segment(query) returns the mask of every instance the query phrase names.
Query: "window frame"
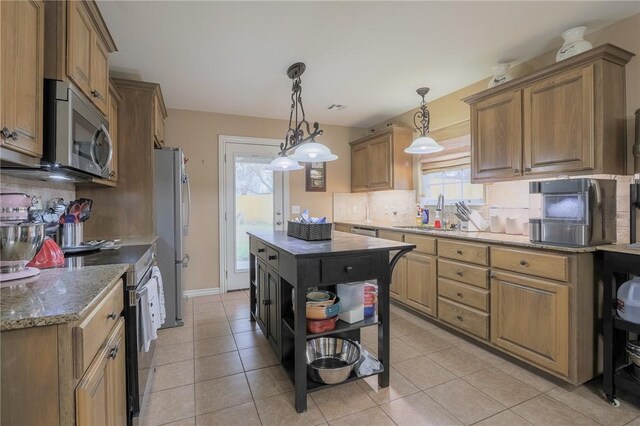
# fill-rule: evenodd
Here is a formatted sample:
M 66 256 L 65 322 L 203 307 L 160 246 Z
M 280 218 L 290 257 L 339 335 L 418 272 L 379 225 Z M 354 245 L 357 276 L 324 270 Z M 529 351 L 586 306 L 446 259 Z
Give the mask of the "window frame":
M 469 170 L 469 181 L 461 180 L 459 181 L 460 185 L 471 184 L 471 174 L 470 165 L 457 165 L 450 167 L 428 171 L 419 170 L 419 182 L 420 194 L 419 201 L 426 200 L 426 205 L 436 205 L 438 199 L 430 199 L 423 196 L 426 190 L 424 179 L 425 175 L 428 175 L 440 173 L 445 173 L 448 171 L 461 171 L 465 169 Z M 464 199 L 466 198 L 458 199 L 444 199 L 447 203 L 464 201 L 467 205 L 474 206 L 482 206 L 486 205 L 486 185 L 482 184 L 474 184 L 475 185 L 482 185 L 482 199 Z M 462 192 L 464 195 L 464 186 L 462 186 Z M 443 180 L 443 193 L 444 191 L 444 178 Z

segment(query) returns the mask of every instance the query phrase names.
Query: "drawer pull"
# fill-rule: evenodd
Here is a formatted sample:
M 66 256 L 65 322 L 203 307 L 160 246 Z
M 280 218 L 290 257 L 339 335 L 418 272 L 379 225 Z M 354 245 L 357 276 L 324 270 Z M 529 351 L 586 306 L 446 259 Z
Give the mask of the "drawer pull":
M 465 274 L 464 273 L 463 271 L 457 271 L 456 274 L 461 277 Z
M 109 358 L 115 359 L 119 350 L 119 345 L 117 345 L 111 349 L 108 355 Z
M 352 266 L 345 266 L 344 268 L 345 272 L 349 273 L 350 272 L 354 269 L 353 268 Z
M 459 255 L 462 255 L 463 253 L 463 251 L 458 249 L 457 251 L 456 249 L 456 253 Z
M 456 294 L 459 298 L 463 298 L 464 297 L 463 293 L 459 292 L 456 293 Z
M 462 322 L 463 321 L 463 317 L 461 315 L 457 315 L 456 318 L 457 320 Z
M 271 305 L 271 301 L 272 300 L 266 299 L 264 300 L 263 301 L 263 305 L 267 306 Z
M 107 319 L 111 319 L 115 320 L 117 317 L 115 311 L 107 315 Z
M 265 248 L 258 248 L 258 253 L 263 253 L 265 252 Z
M 524 260 L 521 260 L 520 263 L 520 265 L 524 266 L 528 266 L 528 262 Z
M 268 258 L 268 260 L 273 260 L 277 259 L 277 255 L 269 255 Z

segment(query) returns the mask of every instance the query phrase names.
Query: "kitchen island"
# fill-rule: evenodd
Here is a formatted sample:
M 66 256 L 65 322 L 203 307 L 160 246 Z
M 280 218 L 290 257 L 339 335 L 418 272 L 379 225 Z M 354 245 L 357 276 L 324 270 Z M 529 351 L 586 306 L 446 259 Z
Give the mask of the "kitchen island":
M 377 371 L 379 387 L 389 386 L 390 359 L 390 295 L 389 290 L 392 271 L 400 257 L 415 248 L 415 244 L 392 241 L 334 231 L 332 241 L 305 241 L 290 237 L 283 230 L 257 233 L 249 232 L 250 244 L 250 299 L 251 321 L 257 321 L 265 337 L 292 380 L 295 390 L 295 406 L 298 413 L 306 411 L 307 394 L 333 385 L 320 384 L 307 379 L 306 344 L 308 339 L 328 335 L 360 341 L 360 328 L 378 325 L 378 358 L 382 366 L 382 371 Z M 306 291 L 312 287 L 321 287 L 334 291 L 337 284 L 376 279 L 378 286 L 378 315 L 353 324 L 339 320 L 335 330 L 316 334 L 307 334 L 306 316 L 293 314 L 306 311 Z M 346 382 L 360 379 L 353 372 Z

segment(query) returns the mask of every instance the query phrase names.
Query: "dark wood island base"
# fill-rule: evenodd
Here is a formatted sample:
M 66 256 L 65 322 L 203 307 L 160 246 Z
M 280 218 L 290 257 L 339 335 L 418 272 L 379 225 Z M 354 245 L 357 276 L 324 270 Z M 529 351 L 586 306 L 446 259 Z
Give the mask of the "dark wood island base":
M 285 230 L 260 233 L 249 232 L 250 244 L 250 300 L 251 320 L 256 321 L 294 384 L 296 412 L 301 413 L 307 410 L 307 393 L 337 385 L 322 384 L 307 379 L 306 344 L 308 339 L 327 335 L 360 341 L 360 328 L 378 325 L 378 357 L 383 369 L 377 372 L 379 387 L 389 386 L 390 358 L 390 301 L 389 288 L 392 271 L 399 258 L 417 246 L 411 244 L 340 232 L 334 232 L 332 241 L 304 241 L 287 236 Z M 334 292 L 336 284 L 376 279 L 378 286 L 378 314 L 353 324 L 339 320 L 335 330 L 316 334 L 308 334 L 306 323 L 306 290 L 311 287 L 325 287 Z M 353 373 L 344 383 L 363 378 Z

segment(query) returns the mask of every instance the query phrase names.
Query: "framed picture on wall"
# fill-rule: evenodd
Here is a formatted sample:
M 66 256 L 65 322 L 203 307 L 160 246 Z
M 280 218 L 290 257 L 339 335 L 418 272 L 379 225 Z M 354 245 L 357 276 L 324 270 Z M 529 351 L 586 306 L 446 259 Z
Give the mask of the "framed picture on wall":
M 306 192 L 326 192 L 326 162 L 308 162 L 305 167 Z

